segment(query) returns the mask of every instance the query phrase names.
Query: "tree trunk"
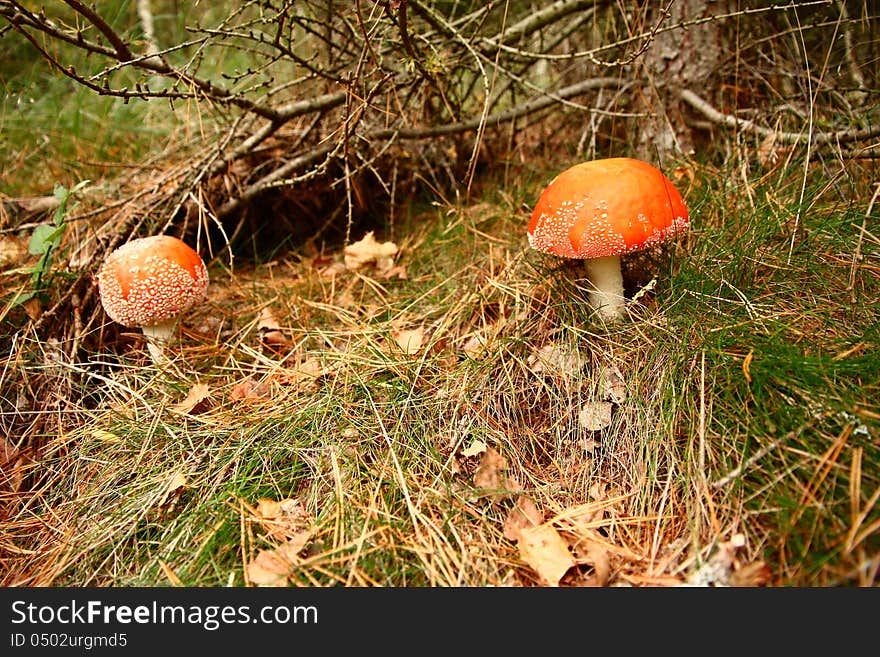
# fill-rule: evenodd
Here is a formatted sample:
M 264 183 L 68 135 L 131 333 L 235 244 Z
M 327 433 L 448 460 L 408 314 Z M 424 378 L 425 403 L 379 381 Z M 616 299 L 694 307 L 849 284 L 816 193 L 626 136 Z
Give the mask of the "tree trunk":
M 718 21 L 709 21 L 684 28 L 659 32 L 637 64 L 639 71 L 646 81 L 638 100 L 641 110 L 648 116 L 639 127 L 637 141 L 639 157 L 649 161 L 662 162 L 670 155 L 689 156 L 694 153 L 694 139 L 692 129 L 687 120 L 686 107 L 680 96 L 681 89 L 701 89 L 711 88 L 709 84 L 724 51 L 721 27 Z M 667 27 L 726 12 L 728 2 L 707 0 L 674 0 L 661 27 Z M 647 18 L 655 26 L 660 18 L 659 14 Z

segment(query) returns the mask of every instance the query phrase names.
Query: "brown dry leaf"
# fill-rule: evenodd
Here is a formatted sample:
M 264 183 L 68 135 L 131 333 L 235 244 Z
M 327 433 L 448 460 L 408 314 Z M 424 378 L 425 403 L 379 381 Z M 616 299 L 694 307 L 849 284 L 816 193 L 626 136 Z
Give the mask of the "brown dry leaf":
M 583 428 L 590 431 L 598 431 L 610 426 L 612 419 L 612 403 L 604 401 L 585 402 L 579 411 L 578 418 L 579 425 Z
M 478 359 L 484 354 L 491 350 L 498 335 L 502 333 L 507 322 L 506 318 L 502 317 L 489 324 L 485 325 L 469 334 L 461 350 L 470 358 Z
M 279 375 L 277 381 L 283 385 L 294 386 L 308 386 L 317 383 L 320 378 L 336 372 L 341 366 L 339 362 L 326 364 L 321 357 L 310 357 L 294 367 L 290 367 L 283 370 Z
M 26 243 L 22 240 L 7 236 L 0 236 L 0 268 L 23 265 L 28 257 L 28 251 Z
M 186 395 L 185 399 L 171 407 L 172 411 L 183 414 L 194 414 L 205 410 L 210 392 L 209 386 L 205 384 L 194 384 Z
M 602 481 L 594 481 L 588 491 L 589 498 L 592 500 L 599 501 L 606 500 L 608 496 L 607 490 L 608 486 L 606 482 Z
M 378 272 L 382 274 L 389 272 L 394 267 L 394 257 L 399 250 L 395 243 L 388 241 L 380 243 L 375 239 L 373 231 L 370 231 L 360 240 L 344 248 L 344 263 L 347 268 L 355 270 L 369 264 L 374 264 Z
M 264 383 L 255 382 L 250 376 L 235 384 L 230 394 L 230 399 L 233 401 L 244 400 L 249 401 L 264 400 L 269 397 L 269 387 Z
M 511 509 L 504 522 L 503 533 L 508 540 L 514 541 L 518 541 L 522 529 L 530 527 L 535 527 L 543 522 L 543 515 L 537 508 L 534 502 L 527 496 L 522 495 L 518 497 L 516 505 Z
M 579 532 L 578 541 L 572 546 L 578 564 L 584 564 L 592 566 L 594 571 L 593 575 L 586 580 L 585 584 L 591 586 L 606 586 L 610 578 L 610 560 L 608 551 L 600 540 L 594 537 L 593 531 L 585 529 Z
M 617 366 L 611 365 L 602 368 L 600 375 L 602 384 L 603 399 L 619 406 L 626 398 L 626 387 L 623 375 Z
M 122 439 L 117 435 L 102 429 L 94 429 L 91 433 L 92 437 L 102 442 L 113 444 L 117 444 L 122 442 Z
M 760 560 L 749 564 L 746 564 L 734 571 L 730 578 L 730 585 L 734 587 L 755 587 L 767 585 L 772 579 L 772 572 L 768 565 L 764 562 Z
M 163 485 L 163 493 L 158 502 L 157 506 L 162 507 L 167 505 L 175 499 L 180 493 L 187 483 L 187 478 L 179 471 L 172 475 Z
M 551 586 L 558 586 L 560 580 L 570 568 L 577 565 L 565 541 L 553 527 L 546 524 L 536 526 L 520 528 L 518 546 L 521 558 L 537 573 L 545 584 Z
M 692 166 L 681 165 L 676 167 L 671 171 L 670 175 L 673 181 L 677 183 L 681 181 L 686 177 L 691 185 L 694 183 L 696 173 Z
M 737 565 L 735 553 L 747 543 L 744 534 L 737 533 L 732 536 L 729 541 L 720 542 L 712 556 L 698 567 L 688 578 L 687 585 L 694 586 L 730 586 L 732 582 L 732 575 Z
M 408 280 L 407 270 L 405 265 L 396 265 L 384 272 L 383 277 L 385 279 L 397 278 L 401 280 Z
M 461 451 L 461 456 L 466 457 L 477 456 L 477 455 L 485 452 L 488 447 L 484 441 L 478 439 L 474 439 L 469 446 Z
M 292 342 L 285 334 L 282 329 L 281 325 L 271 308 L 263 308 L 260 313 L 257 323 L 257 327 L 263 344 L 275 350 L 284 349 L 291 346 Z
M 292 345 L 292 341 L 282 332 L 277 330 L 267 331 L 262 333 L 262 343 L 266 346 L 275 351 L 282 350 L 288 348 Z
M 19 451 L 12 442 L 0 435 L 0 464 L 5 464 L 14 460 L 19 455 Z
M 7 201 L 15 205 L 29 215 L 44 213 L 57 208 L 60 203 L 59 199 L 54 196 L 26 197 L 3 197 L 2 201 Z
M 585 362 L 576 351 L 550 342 L 542 347 L 528 357 L 527 362 L 534 373 L 562 374 L 580 371 L 585 366 Z
M 421 350 L 424 340 L 424 331 L 421 327 L 414 329 L 400 330 L 392 332 L 392 336 L 397 346 L 407 355 L 415 355 Z
M 477 359 L 484 351 L 487 341 L 486 337 L 481 332 L 477 332 L 470 336 L 462 347 L 462 351 L 470 358 Z
M 36 322 L 42 315 L 42 305 L 36 297 L 32 297 L 23 303 L 22 305 L 28 318 Z
M 257 322 L 257 329 L 261 331 L 265 330 L 270 331 L 281 330 L 281 325 L 271 308 L 267 307 L 261 310 Z
M 474 475 L 474 485 L 479 488 L 494 492 L 489 497 L 495 502 L 505 498 L 515 488 L 510 487 L 510 482 L 505 474 L 508 467 L 507 460 L 491 447 L 488 447 L 482 456 Z
M 300 500 L 291 498 L 278 501 L 266 498 L 261 498 L 258 503 L 254 519 L 266 532 L 267 537 L 277 541 L 285 541 L 295 536 L 313 524 L 313 519 Z
M 307 530 L 300 532 L 289 540 L 274 549 L 260 550 L 255 558 L 246 565 L 246 574 L 250 583 L 257 586 L 287 586 L 289 582 L 288 577 L 300 563 L 299 554 L 311 539 L 312 532 Z

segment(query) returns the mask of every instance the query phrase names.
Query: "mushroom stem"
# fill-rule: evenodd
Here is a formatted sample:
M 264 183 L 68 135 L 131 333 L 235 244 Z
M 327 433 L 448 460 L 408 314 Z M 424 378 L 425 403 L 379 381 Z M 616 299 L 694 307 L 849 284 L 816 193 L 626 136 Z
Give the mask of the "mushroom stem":
M 170 340 L 173 334 L 174 320 L 163 322 L 141 327 L 146 339 L 148 350 L 155 364 L 159 364 L 167 360 L 164 354 L 164 347 Z
M 622 274 L 619 255 L 592 258 L 585 261 L 587 272 L 591 286 L 589 293 L 589 299 L 592 306 L 598 310 L 603 319 L 610 322 L 617 321 L 622 317 L 625 300 Z

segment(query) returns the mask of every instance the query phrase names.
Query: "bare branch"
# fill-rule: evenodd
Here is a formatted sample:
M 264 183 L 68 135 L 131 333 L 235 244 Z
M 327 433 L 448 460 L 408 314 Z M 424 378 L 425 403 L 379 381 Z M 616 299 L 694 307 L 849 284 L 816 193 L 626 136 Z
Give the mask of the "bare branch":
M 692 107 L 713 123 L 732 128 L 737 128 L 749 131 L 762 136 L 774 135 L 777 140 L 783 143 L 806 143 L 810 141 L 815 145 L 845 143 L 870 139 L 880 136 L 880 126 L 872 128 L 855 130 L 841 130 L 829 132 L 817 132 L 811 136 L 805 132 L 781 132 L 761 126 L 750 120 L 723 113 L 714 108 L 706 101 L 690 90 L 685 89 L 680 92 L 681 98 Z

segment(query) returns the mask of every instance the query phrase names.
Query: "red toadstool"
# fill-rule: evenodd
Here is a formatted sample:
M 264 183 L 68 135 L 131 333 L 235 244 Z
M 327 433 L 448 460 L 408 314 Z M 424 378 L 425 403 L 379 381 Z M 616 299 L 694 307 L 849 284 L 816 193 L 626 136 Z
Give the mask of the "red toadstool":
M 686 231 L 689 226 L 689 215 L 681 196 L 667 177 L 651 164 L 631 158 L 609 158 L 580 163 L 560 173 L 542 192 L 533 210 L 528 228 L 529 246 L 542 252 L 566 258 L 584 259 L 592 289 L 589 295 L 590 301 L 606 321 L 614 321 L 620 318 L 625 300 L 620 262 L 621 255 L 655 246 Z
M 162 345 L 170 338 L 176 319 L 203 299 L 208 285 L 208 274 L 204 262 L 196 252 L 181 240 L 166 234 L 132 240 L 112 252 L 99 270 L 97 280 L 101 301 L 105 311 L 111 319 L 127 327 L 140 327 L 147 338 L 147 345 L 154 362 L 159 362 L 164 358 Z

